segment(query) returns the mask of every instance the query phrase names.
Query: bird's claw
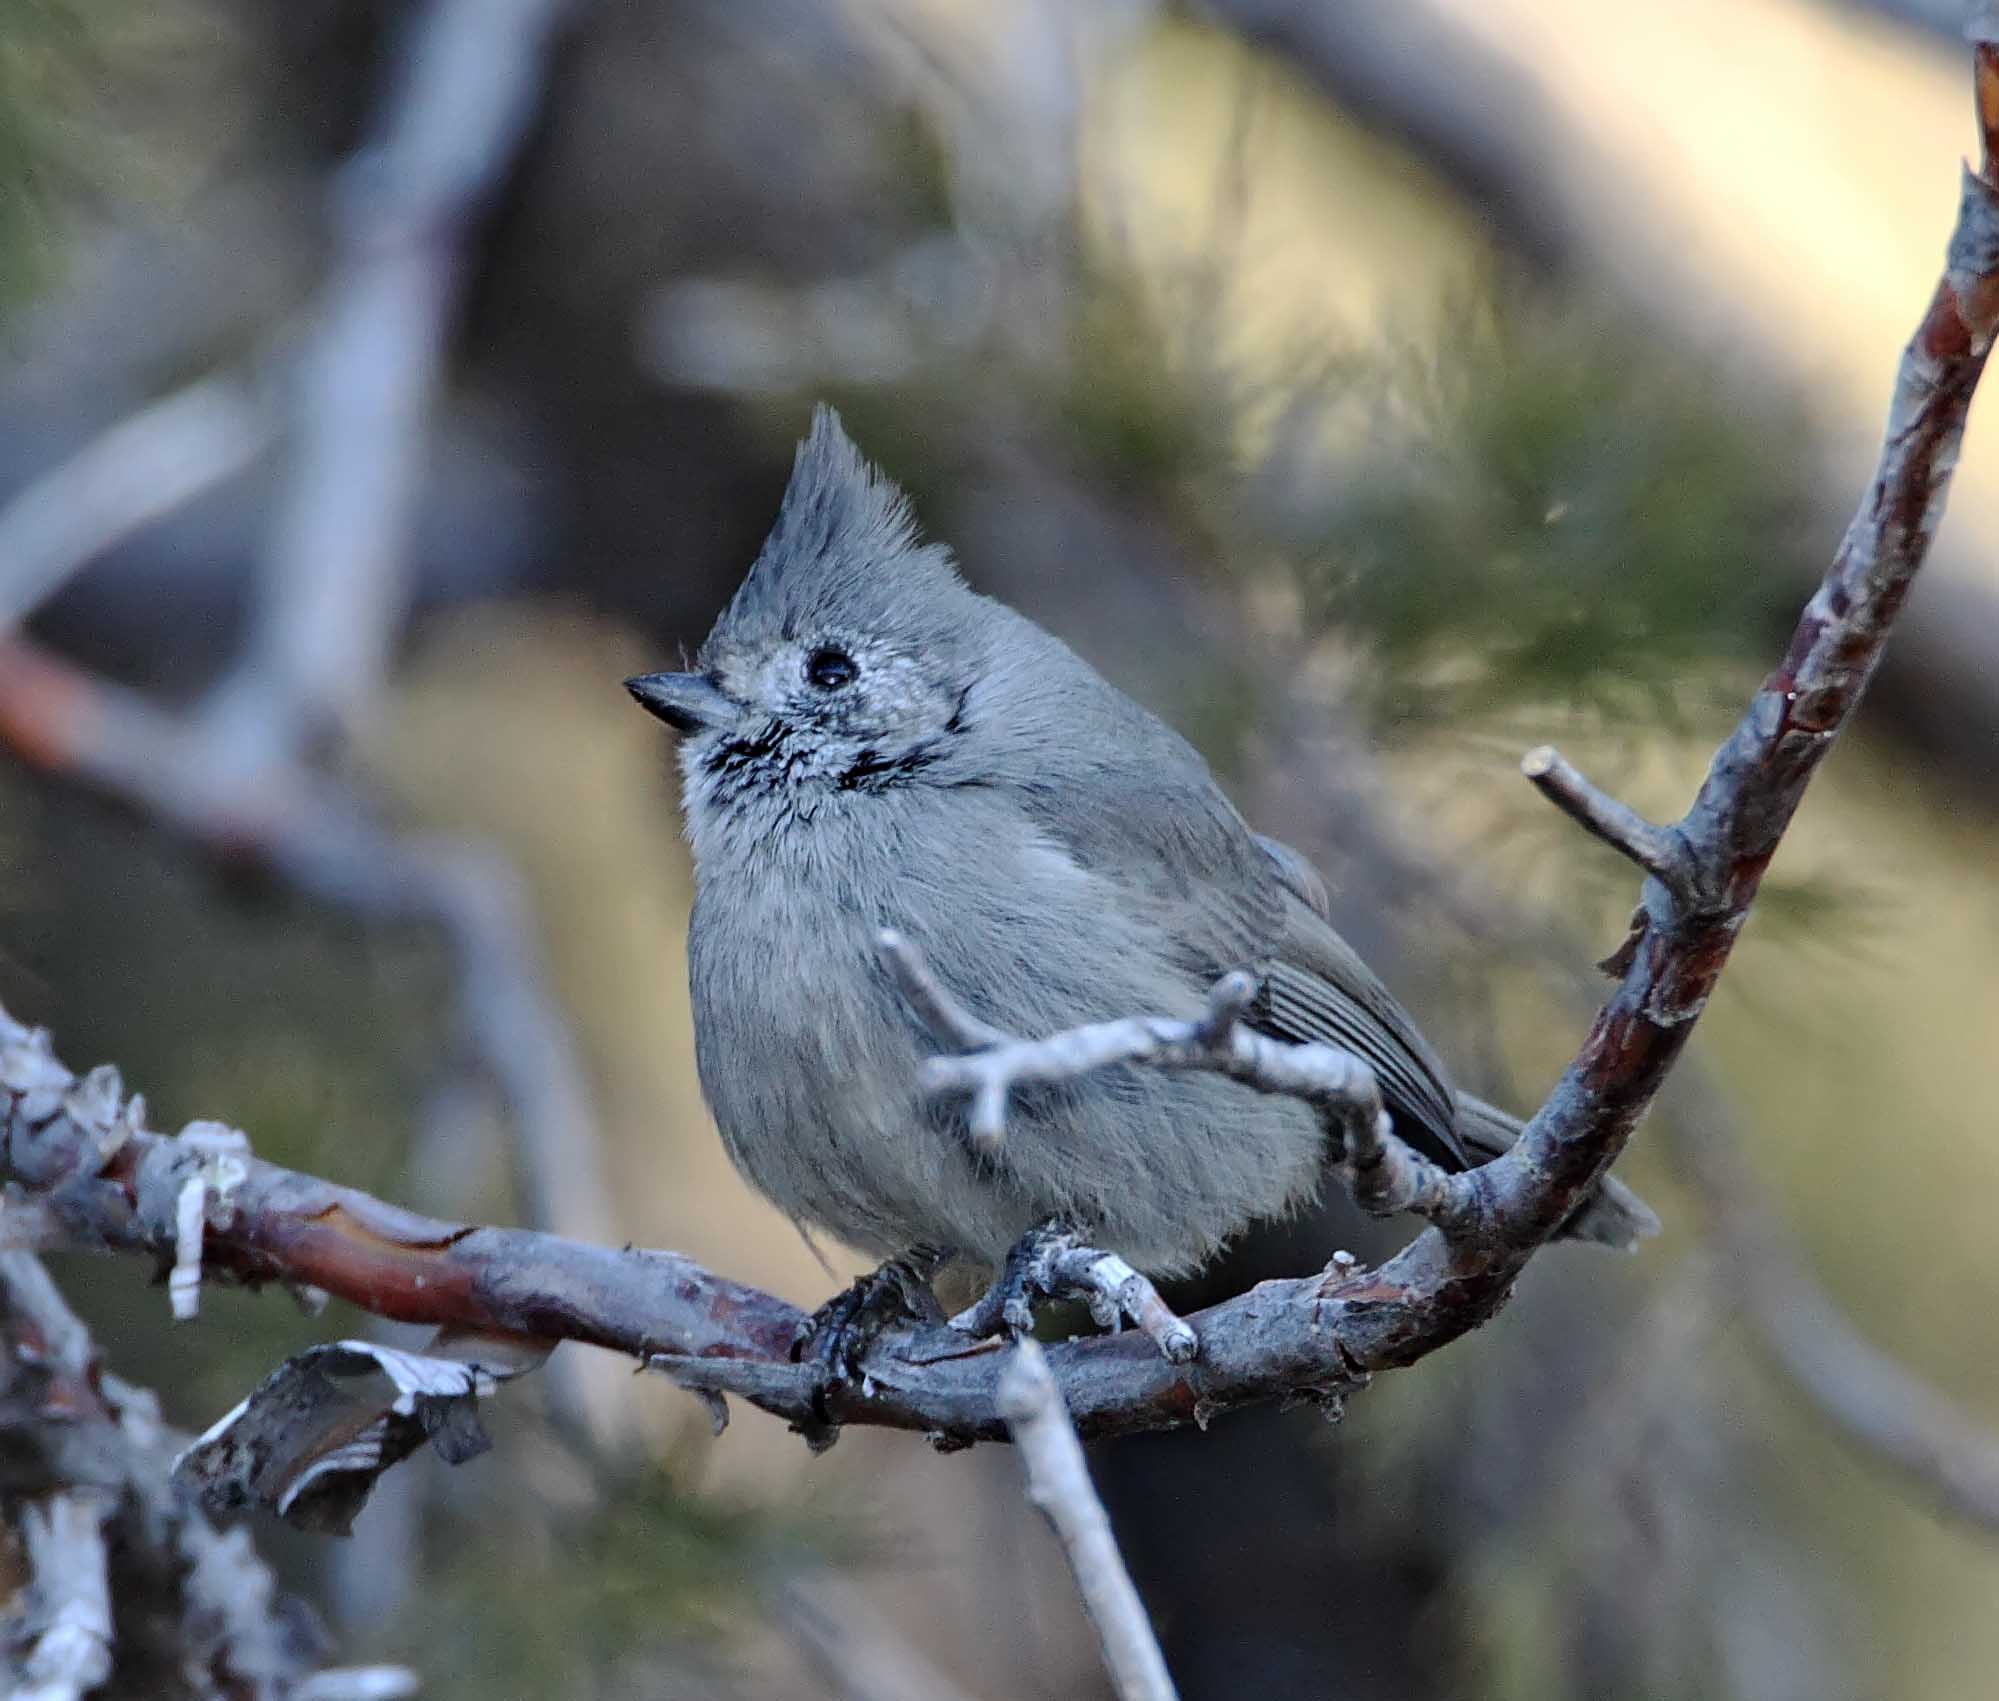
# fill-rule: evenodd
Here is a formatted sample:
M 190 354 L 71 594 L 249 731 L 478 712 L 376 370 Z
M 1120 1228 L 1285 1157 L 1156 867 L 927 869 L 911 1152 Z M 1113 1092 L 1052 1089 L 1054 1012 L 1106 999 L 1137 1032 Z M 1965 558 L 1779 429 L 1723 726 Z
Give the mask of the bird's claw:
M 792 1346 L 792 1360 L 817 1364 L 825 1383 L 852 1383 L 863 1376 L 862 1362 L 882 1334 L 901 1323 L 942 1323 L 943 1313 L 917 1260 L 896 1257 L 864 1275 L 820 1306 L 797 1330 Z
M 1127 1320 L 1147 1335 L 1171 1363 L 1189 1363 L 1199 1351 L 1198 1333 L 1168 1307 L 1151 1282 L 1120 1256 L 1085 1245 L 1075 1230 L 1056 1220 L 1030 1230 L 1010 1251 L 994 1282 L 973 1305 L 950 1319 L 950 1326 L 981 1339 L 1000 1334 L 1023 1335 L 1032 1332 L 1036 1303 L 1082 1297 L 1100 1326 L 1115 1331 Z

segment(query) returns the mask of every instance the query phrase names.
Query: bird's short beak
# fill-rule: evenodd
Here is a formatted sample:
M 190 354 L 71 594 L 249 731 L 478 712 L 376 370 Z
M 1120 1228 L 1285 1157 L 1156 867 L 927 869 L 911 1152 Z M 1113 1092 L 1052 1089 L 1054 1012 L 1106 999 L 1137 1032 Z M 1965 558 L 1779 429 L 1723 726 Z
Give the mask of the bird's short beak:
M 720 723 L 731 705 L 728 696 L 708 678 L 702 674 L 662 672 L 628 678 L 624 685 L 640 705 L 685 735 Z

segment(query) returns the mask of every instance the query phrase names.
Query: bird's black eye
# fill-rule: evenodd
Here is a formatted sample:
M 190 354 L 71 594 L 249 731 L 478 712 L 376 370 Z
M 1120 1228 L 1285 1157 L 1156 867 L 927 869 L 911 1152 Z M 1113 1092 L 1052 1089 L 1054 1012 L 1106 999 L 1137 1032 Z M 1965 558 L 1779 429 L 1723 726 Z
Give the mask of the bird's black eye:
M 805 662 L 805 675 L 811 684 L 823 690 L 837 690 L 849 684 L 857 677 L 858 667 L 851 657 L 840 648 L 824 647 L 813 651 Z

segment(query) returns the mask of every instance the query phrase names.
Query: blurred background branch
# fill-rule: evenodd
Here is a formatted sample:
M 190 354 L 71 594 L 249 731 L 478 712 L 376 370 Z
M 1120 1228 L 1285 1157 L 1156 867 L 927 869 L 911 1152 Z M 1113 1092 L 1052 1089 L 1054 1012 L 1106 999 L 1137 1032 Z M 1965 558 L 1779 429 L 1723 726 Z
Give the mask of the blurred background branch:
M 206 378 L 142 409 L 102 434 L 75 457 L 14 496 L 0 515 L 0 634 L 9 634 L 62 584 L 112 547 L 206 490 L 242 471 L 266 443 L 268 432 L 257 408 L 230 383 Z
M 1696 1072 L 1675 1083 L 1676 1113 L 1670 1120 L 1672 1150 L 1696 1187 L 1722 1257 L 1712 1277 L 1726 1304 L 1741 1311 L 1769 1356 L 1825 1421 L 1862 1453 L 1905 1477 L 1918 1492 L 1988 1534 L 1999 1530 L 1999 1438 L 1861 1334 L 1813 1279 L 1775 1207 L 1741 1155 L 1742 1131 L 1727 1100 Z
M 375 134 L 343 165 L 328 198 L 336 250 L 319 301 L 300 340 L 289 419 L 289 474 L 273 520 L 254 623 L 241 661 L 219 686 L 207 711 L 218 760 L 251 769 L 292 758 L 322 736 L 344 733 L 374 701 L 407 609 L 411 513 L 425 458 L 425 435 L 476 221 L 504 182 L 542 101 L 545 68 L 567 0 L 434 0 L 411 13 L 408 41 L 389 56 L 389 87 Z

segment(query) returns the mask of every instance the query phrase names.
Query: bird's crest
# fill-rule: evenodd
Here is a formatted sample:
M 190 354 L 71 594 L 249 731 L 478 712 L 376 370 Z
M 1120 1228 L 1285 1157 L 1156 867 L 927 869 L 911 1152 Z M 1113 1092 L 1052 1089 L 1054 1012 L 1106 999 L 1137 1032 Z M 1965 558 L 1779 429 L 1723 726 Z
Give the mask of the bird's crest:
M 797 449 L 791 476 L 772 530 L 716 631 L 735 637 L 755 635 L 792 637 L 832 620 L 883 632 L 905 623 L 918 604 L 963 586 L 945 548 L 922 543 L 913 513 L 901 489 L 869 463 L 846 434 L 836 411 L 822 402 L 815 408 L 810 431 Z

